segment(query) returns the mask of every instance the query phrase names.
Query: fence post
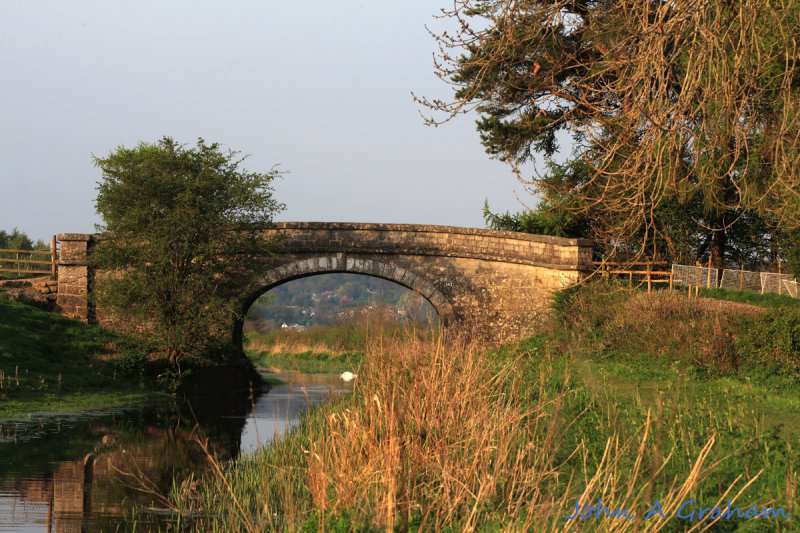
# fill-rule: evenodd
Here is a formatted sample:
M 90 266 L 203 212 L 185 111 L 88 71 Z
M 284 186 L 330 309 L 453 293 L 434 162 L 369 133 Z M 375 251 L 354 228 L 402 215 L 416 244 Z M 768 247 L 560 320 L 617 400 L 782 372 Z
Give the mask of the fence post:
M 51 242 L 51 275 L 54 280 L 56 277 L 56 265 L 57 261 L 56 242 L 56 236 L 53 234 Z
M 740 265 L 740 291 L 744 290 L 743 289 L 743 281 L 744 275 L 743 262 L 741 262 Z
M 648 293 L 652 292 L 651 291 L 652 282 L 651 281 L 651 277 L 652 263 L 648 263 L 647 266 L 647 275 Z
M 670 266 L 669 285 L 669 290 L 672 291 L 673 289 L 673 270 L 672 266 Z
M 779 258 L 778 261 L 778 294 L 781 295 L 782 286 L 781 279 L 781 263 Z

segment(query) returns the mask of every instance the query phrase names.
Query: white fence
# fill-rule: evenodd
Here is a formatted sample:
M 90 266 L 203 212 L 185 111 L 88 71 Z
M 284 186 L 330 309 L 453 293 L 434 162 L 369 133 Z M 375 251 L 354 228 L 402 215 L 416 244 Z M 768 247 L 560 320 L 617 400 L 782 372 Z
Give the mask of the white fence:
M 725 269 L 723 272 L 721 282 L 719 286 L 720 288 L 732 290 L 762 292 L 762 273 L 750 271 L 738 270 L 731 270 Z
M 788 274 L 723 269 L 720 275 L 719 269 L 704 267 L 672 264 L 672 271 L 673 283 L 698 287 L 715 288 L 766 293 L 787 294 L 796 298 L 800 297 L 797 281 Z
M 673 264 L 672 267 L 672 277 L 673 283 L 687 285 L 711 288 L 715 288 L 719 285 L 718 280 L 719 270 L 714 268 Z
M 798 281 L 792 280 L 782 280 L 782 284 L 786 294 L 788 294 L 795 298 L 800 298 L 800 287 Z

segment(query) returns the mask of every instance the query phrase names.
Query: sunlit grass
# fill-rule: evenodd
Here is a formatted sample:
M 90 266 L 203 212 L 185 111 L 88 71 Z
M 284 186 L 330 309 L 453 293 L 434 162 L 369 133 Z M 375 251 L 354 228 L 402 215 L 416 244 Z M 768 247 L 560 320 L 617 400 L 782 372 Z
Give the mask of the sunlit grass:
M 786 294 L 766 293 L 762 294 L 750 291 L 739 291 L 724 289 L 713 289 L 701 288 L 699 291 L 699 296 L 704 297 L 730 301 L 750 304 L 766 308 L 800 308 L 800 298 L 794 298 Z
M 212 459 L 214 474 L 173 490 L 168 503 L 199 530 L 228 531 L 376 531 L 793 531 L 800 457 L 795 419 L 800 395 L 792 346 L 797 318 L 790 309 L 766 312 L 701 303 L 677 293 L 638 294 L 611 284 L 560 293 L 554 301 L 554 327 L 529 340 L 484 351 L 464 341 L 397 330 L 366 337 L 353 393 L 307 411 L 298 428 L 253 454 L 226 465 Z M 678 506 L 693 499 L 701 507 L 782 508 L 791 518 L 750 519 L 678 518 Z M 623 508 L 635 519 L 567 520 L 576 508 L 600 502 L 611 510 Z M 657 504 L 665 519 L 643 517 Z

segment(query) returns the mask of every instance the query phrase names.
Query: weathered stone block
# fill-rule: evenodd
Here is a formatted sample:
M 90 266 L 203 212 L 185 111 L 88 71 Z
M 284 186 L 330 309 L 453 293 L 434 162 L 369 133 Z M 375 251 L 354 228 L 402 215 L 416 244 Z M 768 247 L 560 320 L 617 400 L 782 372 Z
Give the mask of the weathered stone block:
M 64 307 L 86 307 L 87 303 L 86 297 L 82 295 L 66 294 L 62 294 L 60 291 L 57 298 L 57 305 Z

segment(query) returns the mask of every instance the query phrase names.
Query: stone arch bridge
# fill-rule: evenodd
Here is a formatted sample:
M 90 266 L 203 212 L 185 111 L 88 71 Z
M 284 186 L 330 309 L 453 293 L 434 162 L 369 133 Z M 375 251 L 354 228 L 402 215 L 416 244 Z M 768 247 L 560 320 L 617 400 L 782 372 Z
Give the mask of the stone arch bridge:
M 512 341 L 529 335 L 533 330 L 537 316 L 546 308 L 550 292 L 576 282 L 591 266 L 592 241 L 491 230 L 430 225 L 304 222 L 276 223 L 269 236 L 282 235 L 283 244 L 279 253 L 264 260 L 263 269 L 242 278 L 238 298 L 239 309 L 245 311 L 263 293 L 290 280 L 318 274 L 347 272 L 370 275 L 393 281 L 418 293 L 431 302 L 446 328 L 475 334 L 492 343 Z M 61 245 L 57 302 L 63 314 L 84 320 L 88 319 L 87 291 L 91 284 L 85 258 L 94 237 L 86 234 L 60 234 Z M 242 324 L 233 324 L 233 340 L 240 343 Z

